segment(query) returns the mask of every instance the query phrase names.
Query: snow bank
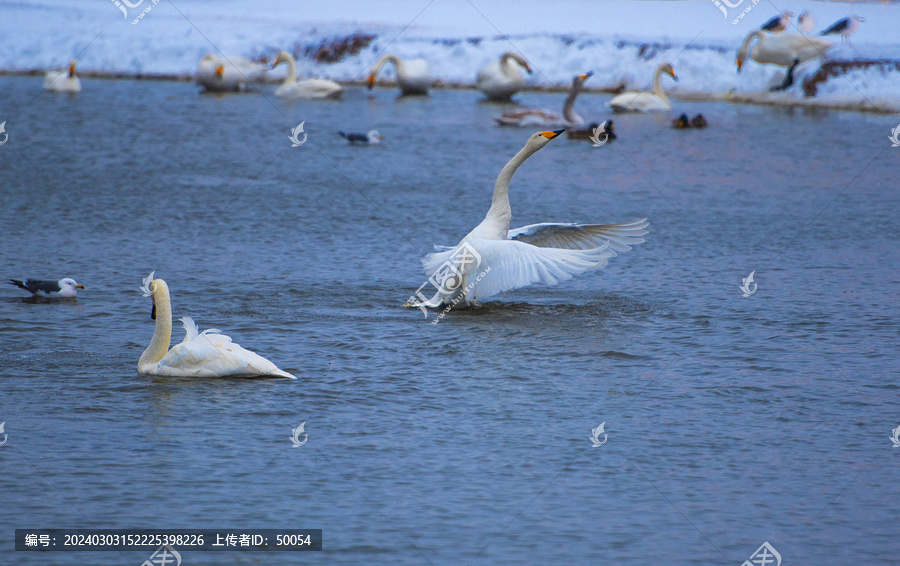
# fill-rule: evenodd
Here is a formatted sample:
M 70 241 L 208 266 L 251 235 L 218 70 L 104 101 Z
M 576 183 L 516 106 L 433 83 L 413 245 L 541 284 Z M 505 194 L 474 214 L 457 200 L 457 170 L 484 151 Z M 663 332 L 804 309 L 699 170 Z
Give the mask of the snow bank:
M 551 3 L 543 0 L 404 0 L 331 0 L 310 2 L 298 0 L 52 0 L 3 3 L 5 41 L 0 46 L 0 70 L 21 71 L 59 67 L 72 57 L 78 57 L 81 70 L 130 75 L 191 75 L 205 52 L 219 51 L 227 56 L 272 57 L 281 48 L 301 54 L 319 45 L 357 32 L 376 36 L 365 48 L 334 63 L 299 60 L 300 72 L 346 81 L 361 80 L 377 55 L 386 50 L 402 57 L 424 57 L 430 61 L 433 75 L 446 83 L 472 85 L 476 70 L 506 50 L 518 50 L 528 58 L 536 71 L 530 81 L 536 85 L 567 85 L 575 73 L 595 71 L 587 86 L 596 88 L 647 87 L 654 67 L 663 60 L 673 61 L 680 82 L 663 81 L 668 91 L 693 97 L 706 92 L 709 97 L 791 103 L 803 100 L 802 80 L 819 70 L 820 62 L 811 62 L 797 71 L 797 85 L 785 93 L 767 94 L 766 87 L 779 83 L 784 71 L 749 62 L 739 76 L 734 67 L 735 52 L 746 34 L 773 16 L 776 10 L 769 3 L 744 0 L 733 10 L 720 2 L 727 16 L 710 0 L 652 1 L 622 0 L 571 0 Z M 849 46 L 838 45 L 830 53 L 831 59 L 900 59 L 900 40 L 895 33 L 900 20 L 900 4 L 803 1 L 781 6 L 798 13 L 809 9 L 816 17 L 818 31 L 852 12 L 867 18 Z M 820 85 L 815 102 L 854 107 L 869 101 L 883 109 L 900 111 L 900 73 L 873 68 L 853 71 Z M 278 68 L 271 76 L 283 76 L 284 70 Z

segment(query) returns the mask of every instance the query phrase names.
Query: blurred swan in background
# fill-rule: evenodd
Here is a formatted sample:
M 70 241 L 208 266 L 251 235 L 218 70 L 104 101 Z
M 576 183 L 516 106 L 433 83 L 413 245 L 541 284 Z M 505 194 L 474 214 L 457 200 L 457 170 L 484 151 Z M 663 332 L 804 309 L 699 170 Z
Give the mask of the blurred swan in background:
M 373 67 L 368 76 L 368 86 L 370 90 L 374 87 L 376 78 L 382 66 L 391 62 L 395 67 L 398 86 L 400 87 L 402 95 L 427 95 L 432 82 L 427 61 L 421 58 L 415 59 L 401 60 L 397 55 L 387 54 L 382 57 Z
M 329 99 L 339 97 L 343 92 L 343 86 L 331 80 L 314 78 L 298 80 L 297 75 L 296 63 L 292 55 L 284 51 L 280 51 L 273 63 L 272 69 L 282 63 L 288 63 L 288 73 L 283 83 L 276 91 L 277 96 L 289 99 Z
M 503 113 L 500 118 L 494 118 L 497 123 L 504 126 L 552 127 L 565 126 L 580 126 L 584 124 L 584 119 L 574 110 L 574 102 L 583 87 L 584 82 L 594 73 L 589 72 L 577 75 L 573 79 L 569 93 L 564 103 L 562 114 L 544 109 L 526 109 L 507 112 Z
M 425 271 L 438 290 L 430 299 L 418 292 L 416 297 L 411 297 L 404 306 L 421 308 L 466 307 L 505 291 L 538 283 L 552 285 L 586 272 L 604 267 L 610 258 L 644 241 L 640 236 L 646 234 L 647 220 L 643 219 L 621 224 L 598 225 L 541 223 L 510 230 L 511 210 L 508 194 L 510 181 L 517 169 L 531 156 L 564 131 L 558 130 L 534 133 L 526 144 L 502 169 L 496 181 L 491 205 L 484 220 L 454 247 L 436 246 L 437 252 L 426 255 L 422 261 Z
M 46 72 L 44 79 L 44 89 L 49 91 L 73 93 L 81 91 L 81 85 L 79 77 L 76 74 L 76 60 L 72 59 L 69 63 L 66 71 L 55 70 Z
M 653 78 L 653 91 L 631 91 L 620 94 L 613 98 L 607 105 L 617 112 L 646 112 L 671 110 L 671 105 L 661 85 L 661 74 L 665 73 L 677 81 L 677 77 L 671 63 L 661 63 L 656 69 Z
M 153 305 L 151 316 L 156 321 L 154 334 L 150 344 L 140 357 L 138 370 L 141 374 L 184 377 L 271 376 L 292 378 L 296 377 L 281 370 L 270 361 L 232 342 L 231 338 L 214 329 L 199 332 L 199 328 L 189 316 L 181 319 L 186 332 L 184 340 L 169 350 L 172 328 L 172 317 L 169 291 L 166 282 L 161 279 L 154 279 L 152 271 L 141 286 L 144 296 L 152 297 Z
M 531 75 L 532 70 L 525 58 L 514 52 L 506 52 L 499 59 L 478 70 L 476 77 L 476 87 L 491 100 L 510 100 L 513 95 L 524 87 L 524 78 L 520 70 L 521 66 Z
M 782 85 L 770 89 L 774 91 L 783 90 L 791 86 L 794 81 L 793 72 L 798 65 L 824 55 L 834 45 L 828 41 L 793 33 L 771 34 L 757 30 L 748 34 L 737 54 L 736 63 L 739 74 L 747 57 L 760 64 L 780 66 L 788 69 Z M 750 46 L 754 39 L 758 40 L 754 45 Z
M 221 58 L 213 53 L 204 55 L 199 62 L 196 77 L 196 83 L 204 87 L 207 91 L 216 92 L 233 91 L 242 92 L 248 89 L 248 84 L 265 79 L 267 66 L 242 57 Z

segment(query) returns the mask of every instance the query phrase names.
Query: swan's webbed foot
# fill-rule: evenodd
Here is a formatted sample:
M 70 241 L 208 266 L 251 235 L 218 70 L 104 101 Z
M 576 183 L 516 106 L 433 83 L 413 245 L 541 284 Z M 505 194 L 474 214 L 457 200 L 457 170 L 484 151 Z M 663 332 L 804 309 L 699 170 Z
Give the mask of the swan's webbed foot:
M 789 68 L 782 84 L 776 87 L 770 89 L 771 92 L 783 91 L 793 85 L 794 81 L 793 73 L 796 68 L 800 63 L 799 59 L 795 58 L 792 65 Z

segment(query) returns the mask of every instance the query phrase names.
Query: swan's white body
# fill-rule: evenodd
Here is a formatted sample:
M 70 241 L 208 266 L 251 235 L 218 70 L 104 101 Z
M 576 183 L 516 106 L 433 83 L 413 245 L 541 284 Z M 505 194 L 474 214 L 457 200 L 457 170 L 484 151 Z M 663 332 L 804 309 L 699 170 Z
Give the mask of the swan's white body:
M 813 37 L 808 37 L 800 34 L 790 33 L 771 34 L 757 30 L 748 34 L 738 52 L 737 58 L 738 70 L 742 67 L 743 63 L 748 57 L 759 64 L 766 65 L 772 65 L 790 68 L 796 64 L 801 64 L 824 55 L 833 46 L 831 42 Z M 751 47 L 751 42 L 758 38 L 758 42 Z
M 181 318 L 186 332 L 184 340 L 169 350 L 172 328 L 171 304 L 167 285 L 163 279 L 153 279 L 153 273 L 144 282 L 142 289 L 146 295 L 152 296 L 156 321 L 154 334 L 150 344 L 138 361 L 138 370 L 140 374 L 184 377 L 273 376 L 295 378 L 295 376 L 283 371 L 270 361 L 232 342 L 231 338 L 212 329 L 201 332 L 190 317 Z
M 277 96 L 289 99 L 329 99 L 338 98 L 343 92 L 343 87 L 336 82 L 326 79 L 308 79 L 298 80 L 296 74 L 296 63 L 293 57 L 285 51 L 280 51 L 272 65 L 273 68 L 283 62 L 288 64 L 288 74 L 283 83 L 276 91 Z
M 496 181 L 491 206 L 484 220 L 454 247 L 435 246 L 440 251 L 429 254 L 421 261 L 431 280 L 443 273 L 454 273 L 450 278 L 438 277 L 441 285 L 433 297 L 411 297 L 405 306 L 438 308 L 447 305 L 458 307 L 470 306 L 501 292 L 538 283 L 555 284 L 577 275 L 604 267 L 610 258 L 644 241 L 640 236 L 647 233 L 645 219 L 622 224 L 600 225 L 559 224 L 543 223 L 510 230 L 511 210 L 508 194 L 510 180 L 521 164 L 563 131 L 533 133 L 525 146 L 504 167 Z
M 395 55 L 389 54 L 382 57 L 373 67 L 368 78 L 369 89 L 373 88 L 377 75 L 385 63 L 392 63 L 395 67 L 398 86 L 400 87 L 402 95 L 427 95 L 432 82 L 428 64 L 425 58 L 402 60 Z
M 670 63 L 662 63 L 656 68 L 653 78 L 653 92 L 641 91 L 629 91 L 616 96 L 607 105 L 617 112 L 648 112 L 667 111 L 671 110 L 671 105 L 661 85 L 661 74 L 665 73 L 678 80 Z
M 207 90 L 215 92 L 233 91 L 244 92 L 250 84 L 264 79 L 268 68 L 264 65 L 242 57 L 221 58 L 214 54 L 207 54 L 199 61 L 196 77 L 196 82 Z
M 584 119 L 574 110 L 574 102 L 583 87 L 584 82 L 594 73 L 577 74 L 573 79 L 571 88 L 563 106 L 562 114 L 544 109 L 525 109 L 503 113 L 500 118 L 495 119 L 500 125 L 526 127 L 542 127 L 546 128 L 557 127 L 577 127 L 584 124 Z
M 67 71 L 49 71 L 45 74 L 44 81 L 44 89 L 49 91 L 70 93 L 81 92 L 81 85 L 80 80 L 76 74 L 76 63 L 73 59 L 69 64 Z
M 489 99 L 506 100 L 524 87 L 524 79 L 520 67 L 525 69 L 530 75 L 532 71 L 529 64 L 521 55 L 513 52 L 507 52 L 497 61 L 492 62 L 478 71 L 476 78 L 476 85 Z

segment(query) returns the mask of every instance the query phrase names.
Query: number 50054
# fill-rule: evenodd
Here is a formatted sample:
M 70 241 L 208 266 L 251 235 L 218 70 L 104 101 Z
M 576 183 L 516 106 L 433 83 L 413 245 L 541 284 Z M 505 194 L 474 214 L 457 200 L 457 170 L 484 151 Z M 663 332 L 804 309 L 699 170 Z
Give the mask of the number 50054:
M 280 546 L 299 546 L 310 545 L 312 544 L 310 535 L 276 535 L 276 544 Z

